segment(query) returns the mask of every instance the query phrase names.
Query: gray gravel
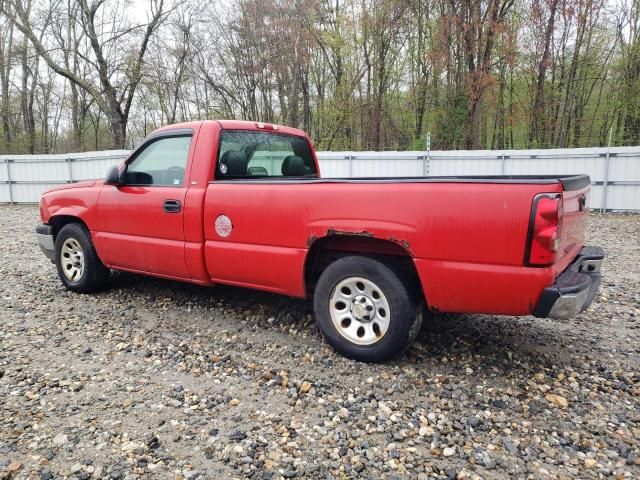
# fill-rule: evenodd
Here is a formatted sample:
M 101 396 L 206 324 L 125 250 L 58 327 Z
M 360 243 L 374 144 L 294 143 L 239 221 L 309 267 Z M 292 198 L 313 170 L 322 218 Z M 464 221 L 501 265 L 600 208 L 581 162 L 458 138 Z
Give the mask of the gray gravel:
M 602 291 L 589 311 L 568 322 L 528 318 L 446 315 L 430 319 L 410 352 L 390 364 L 368 365 L 349 361 L 330 350 L 314 325 L 310 302 L 228 287 L 210 289 L 124 274 L 115 275 L 112 288 L 92 297 L 69 293 L 61 285 L 52 266 L 36 247 L 33 230 L 38 218 L 36 206 L 0 207 L 0 478 L 294 478 L 566 478 L 640 478 L 640 216 L 591 215 L 589 240 L 604 247 L 608 255 Z

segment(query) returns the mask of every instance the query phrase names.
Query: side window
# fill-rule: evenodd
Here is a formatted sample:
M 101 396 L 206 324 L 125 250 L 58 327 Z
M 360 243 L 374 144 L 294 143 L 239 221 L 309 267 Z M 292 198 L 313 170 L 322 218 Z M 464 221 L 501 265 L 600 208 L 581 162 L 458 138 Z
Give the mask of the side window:
M 178 136 L 158 139 L 147 146 L 128 164 L 125 176 L 125 184 L 136 185 L 183 186 L 185 171 L 191 140 L 191 136 Z
M 298 136 L 274 133 L 234 130 L 226 130 L 221 133 L 221 139 L 218 159 L 215 176 L 219 179 L 236 179 L 268 177 L 317 177 L 316 166 L 309 143 L 306 139 Z

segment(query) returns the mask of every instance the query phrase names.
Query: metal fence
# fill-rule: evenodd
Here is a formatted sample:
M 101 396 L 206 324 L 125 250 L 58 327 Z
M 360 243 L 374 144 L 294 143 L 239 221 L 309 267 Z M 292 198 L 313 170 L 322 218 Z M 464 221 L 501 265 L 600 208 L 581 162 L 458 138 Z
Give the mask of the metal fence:
M 464 151 L 350 152 L 318 152 L 322 177 L 440 176 L 481 175 L 530 175 L 587 173 L 591 177 L 592 185 L 591 207 L 596 209 L 626 211 L 640 211 L 640 147 L 614 147 L 608 148 L 553 149 L 545 150 Z M 103 177 L 110 166 L 124 159 L 130 152 L 125 150 L 56 155 L 36 155 L 0 156 L 0 202 L 18 203 L 27 202 L 37 202 L 42 191 L 56 185 Z
M 43 155 L 6 155 L 0 156 L 0 202 L 11 203 L 31 203 L 38 202 L 41 193 L 47 189 L 61 184 L 72 183 L 83 180 L 101 178 L 105 175 L 110 166 L 119 162 L 128 156 L 129 150 L 113 150 L 109 151 Z

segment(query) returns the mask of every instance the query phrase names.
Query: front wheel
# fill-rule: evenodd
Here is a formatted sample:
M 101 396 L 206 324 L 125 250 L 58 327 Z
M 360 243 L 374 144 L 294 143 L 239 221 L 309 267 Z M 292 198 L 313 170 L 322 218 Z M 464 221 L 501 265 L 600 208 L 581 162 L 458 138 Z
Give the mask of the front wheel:
M 348 256 L 340 259 L 329 265 L 320 276 L 314 294 L 314 306 L 317 322 L 327 341 L 338 352 L 352 359 L 368 362 L 382 362 L 404 351 L 411 343 L 420 327 L 422 317 L 408 285 L 394 270 L 385 264 L 372 258 L 359 256 Z
M 89 234 L 84 227 L 76 223 L 70 223 L 61 228 L 55 239 L 56 265 L 58 274 L 63 284 L 70 290 L 81 293 L 89 293 L 102 289 L 107 283 L 109 276 L 109 271 L 102 263 L 97 255 Z

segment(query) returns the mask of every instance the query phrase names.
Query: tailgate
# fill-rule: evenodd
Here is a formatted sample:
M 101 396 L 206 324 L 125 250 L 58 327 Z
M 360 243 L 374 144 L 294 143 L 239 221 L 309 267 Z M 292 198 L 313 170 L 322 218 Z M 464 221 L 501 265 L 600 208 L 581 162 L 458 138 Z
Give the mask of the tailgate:
M 566 267 L 578 254 L 584 244 L 587 216 L 589 211 L 590 199 L 590 187 L 589 176 L 584 181 L 584 175 L 581 182 L 574 181 L 572 182 L 560 180 L 563 186 L 562 197 L 562 217 L 560 228 L 560 243 L 556 264 L 557 272 L 563 271 Z

